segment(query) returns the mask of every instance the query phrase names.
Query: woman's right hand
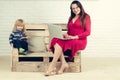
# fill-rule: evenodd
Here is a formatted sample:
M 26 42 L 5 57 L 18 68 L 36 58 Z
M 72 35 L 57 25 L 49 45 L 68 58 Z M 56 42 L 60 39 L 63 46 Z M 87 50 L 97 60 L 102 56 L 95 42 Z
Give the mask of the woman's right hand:
M 66 34 L 63 34 L 64 39 L 65 38 L 69 38 L 69 36 L 66 32 Z

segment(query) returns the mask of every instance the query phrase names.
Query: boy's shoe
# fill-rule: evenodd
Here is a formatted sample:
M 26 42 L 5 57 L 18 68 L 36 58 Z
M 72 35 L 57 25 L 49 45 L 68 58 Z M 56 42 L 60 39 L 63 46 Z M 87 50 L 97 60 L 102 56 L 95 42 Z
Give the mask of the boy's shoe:
M 23 54 L 26 55 L 28 54 L 28 51 L 24 51 Z
M 23 53 L 25 50 L 26 49 L 20 48 L 19 49 L 19 53 Z

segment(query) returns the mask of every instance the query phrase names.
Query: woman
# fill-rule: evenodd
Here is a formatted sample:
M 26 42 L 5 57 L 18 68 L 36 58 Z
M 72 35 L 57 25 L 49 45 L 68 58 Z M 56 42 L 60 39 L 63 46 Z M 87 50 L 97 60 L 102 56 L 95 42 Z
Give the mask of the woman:
M 67 28 L 68 26 L 68 30 L 66 34 L 64 34 L 64 38 L 68 39 L 70 40 L 62 40 L 58 38 L 53 38 L 51 42 L 50 48 L 51 50 L 54 54 L 53 60 L 52 61 L 48 69 L 45 74 L 45 76 L 47 76 L 51 75 L 51 73 L 56 71 L 56 64 L 58 59 L 60 58 L 61 64 L 61 66 L 58 72 L 56 73 L 60 74 L 63 73 L 65 69 L 69 67 L 66 61 L 65 62 L 64 54 L 62 54 L 68 50 L 71 50 L 71 54 L 69 55 L 69 59 L 72 60 L 75 55 L 75 53 L 79 50 L 84 50 L 86 46 L 87 42 L 87 36 L 90 35 L 91 23 L 90 16 L 86 13 L 85 12 L 83 8 L 81 3 L 78 1 L 73 1 L 70 6 L 71 11 L 71 15 L 69 20 L 68 23 Z

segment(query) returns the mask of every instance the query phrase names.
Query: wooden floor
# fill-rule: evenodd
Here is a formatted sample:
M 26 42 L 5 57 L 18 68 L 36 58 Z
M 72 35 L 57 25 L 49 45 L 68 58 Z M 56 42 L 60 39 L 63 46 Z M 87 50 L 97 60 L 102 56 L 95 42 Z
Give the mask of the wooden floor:
M 55 79 L 60 80 L 74 80 L 72 79 L 77 80 L 97 80 L 95 79 L 100 80 L 120 80 L 120 57 L 84 57 L 83 55 L 82 60 L 82 72 L 80 73 L 65 73 L 61 75 L 57 75 L 48 77 L 45 77 L 43 74 L 45 73 L 35 72 L 11 72 L 11 64 L 10 60 L 11 62 L 10 56 L 0 56 L 0 80 L 57 80 Z

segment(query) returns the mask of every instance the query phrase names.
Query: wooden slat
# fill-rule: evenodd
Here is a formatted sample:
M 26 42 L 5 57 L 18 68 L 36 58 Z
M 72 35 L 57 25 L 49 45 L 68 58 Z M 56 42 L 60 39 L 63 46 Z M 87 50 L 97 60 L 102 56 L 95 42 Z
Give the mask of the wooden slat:
M 29 36 L 49 36 L 49 34 L 48 30 L 44 31 L 28 31 L 25 33 Z
M 49 59 L 50 58 L 46 58 L 46 61 L 45 59 L 43 64 L 43 62 L 21 62 L 17 63 L 16 68 L 16 70 L 14 71 L 25 72 L 45 72 L 48 68 L 50 64 Z M 80 70 L 79 63 L 68 62 L 69 68 L 65 69 L 65 72 L 80 72 Z M 56 66 L 57 64 L 56 68 L 57 66 L 57 70 L 59 70 L 61 63 L 57 62 Z
M 49 44 L 50 40 L 49 42 L 49 37 L 45 37 L 45 44 Z
M 19 57 L 53 57 L 53 53 L 51 52 L 41 52 L 37 53 L 30 53 L 26 55 L 19 55 Z M 67 57 L 69 56 L 64 56 Z
M 16 67 L 16 71 L 23 72 L 40 72 L 41 70 L 41 72 L 45 71 L 44 63 L 42 62 L 20 62 L 18 63 L 17 63 Z
M 67 24 L 54 24 L 60 26 L 62 29 L 62 31 L 66 31 L 67 29 Z
M 48 29 L 48 28 L 47 24 L 26 24 L 26 29 Z M 65 24 L 52 24 L 54 25 L 58 25 L 59 26 L 64 30 L 68 29 L 67 28 L 67 25 Z
M 26 55 L 19 55 L 19 57 L 53 57 L 53 56 L 52 52 L 41 52 L 37 53 L 30 53 Z
M 26 29 L 48 29 L 48 28 L 47 24 L 26 24 L 25 27 L 26 25 Z

